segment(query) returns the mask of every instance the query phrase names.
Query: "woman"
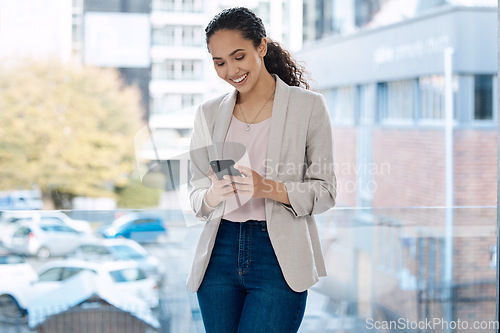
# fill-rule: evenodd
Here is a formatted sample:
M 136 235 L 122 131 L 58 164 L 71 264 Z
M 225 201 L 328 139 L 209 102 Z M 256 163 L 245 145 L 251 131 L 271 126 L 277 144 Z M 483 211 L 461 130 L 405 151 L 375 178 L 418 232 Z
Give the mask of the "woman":
M 300 69 L 285 50 L 267 38 L 263 23 L 251 10 L 239 7 L 224 10 L 213 18 L 206 28 L 206 42 L 218 76 L 236 89 L 232 92 L 203 103 L 197 111 L 191 143 L 191 168 L 193 189 L 190 196 L 192 207 L 197 217 L 206 222 L 197 247 L 191 272 L 187 284 L 189 289 L 197 294 L 204 324 L 207 332 L 297 332 L 304 313 L 308 288 L 317 282 L 326 273 L 317 230 L 313 215 L 326 211 L 335 205 L 336 184 L 333 166 L 333 147 L 330 121 L 323 97 L 319 94 L 309 91 Z M 241 176 L 226 176 L 220 181 L 209 166 L 210 161 L 233 158 Z M 244 155 L 237 149 L 226 149 L 226 147 L 245 147 Z

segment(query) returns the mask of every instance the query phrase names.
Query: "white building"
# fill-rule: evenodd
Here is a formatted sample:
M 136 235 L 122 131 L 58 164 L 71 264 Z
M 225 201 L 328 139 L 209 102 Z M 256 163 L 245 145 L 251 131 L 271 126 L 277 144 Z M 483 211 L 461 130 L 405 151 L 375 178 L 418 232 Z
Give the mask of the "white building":
M 9 58 L 14 59 L 20 59 L 26 57 L 37 58 L 57 58 L 63 61 L 69 61 L 71 56 L 71 1 L 48 0 L 44 1 L 30 0 L 0 0 L 0 58 L 4 61 Z

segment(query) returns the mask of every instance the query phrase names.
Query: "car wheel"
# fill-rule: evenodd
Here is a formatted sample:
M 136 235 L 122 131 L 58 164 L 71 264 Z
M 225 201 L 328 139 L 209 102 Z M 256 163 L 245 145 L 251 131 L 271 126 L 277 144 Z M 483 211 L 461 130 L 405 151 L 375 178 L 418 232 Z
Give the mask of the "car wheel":
M 50 253 L 49 249 L 45 247 L 41 247 L 37 252 L 37 254 L 36 254 L 38 259 L 45 260 L 49 258 L 50 257 Z
M 0 318 L 7 320 L 18 320 L 23 318 L 27 313 L 21 308 L 17 302 L 12 296 L 8 295 L 0 295 Z

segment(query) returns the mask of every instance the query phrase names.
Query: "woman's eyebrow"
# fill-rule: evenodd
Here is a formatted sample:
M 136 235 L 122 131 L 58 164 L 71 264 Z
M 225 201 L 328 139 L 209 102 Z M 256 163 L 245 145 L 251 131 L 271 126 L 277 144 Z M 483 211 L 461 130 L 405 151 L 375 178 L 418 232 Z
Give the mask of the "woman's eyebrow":
M 229 56 L 233 56 L 236 53 L 240 51 L 244 51 L 244 49 L 237 49 L 235 50 L 229 54 Z M 213 57 L 213 60 L 219 60 L 223 58 L 217 57 Z

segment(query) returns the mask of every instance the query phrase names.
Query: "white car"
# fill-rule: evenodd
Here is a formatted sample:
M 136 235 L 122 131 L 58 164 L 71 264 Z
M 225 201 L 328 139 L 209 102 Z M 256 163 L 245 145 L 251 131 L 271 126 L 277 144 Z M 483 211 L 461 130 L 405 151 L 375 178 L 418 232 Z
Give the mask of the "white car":
M 154 278 L 160 285 L 163 281 L 165 276 L 165 269 L 158 259 L 158 258 L 152 255 L 142 246 L 133 240 L 127 239 L 104 239 L 96 238 L 96 239 L 83 243 L 76 248 L 74 252 L 70 254 L 71 257 L 86 260 L 96 261 L 111 260 L 115 260 L 132 261 L 136 263 L 138 267 L 142 269 L 148 276 Z
M 37 275 L 33 267 L 22 257 L 17 255 L 5 254 L 0 254 L 0 284 L 3 284 L 13 282 L 26 281 L 30 282 L 37 279 Z
M 65 225 L 59 224 L 41 223 L 36 223 L 19 221 L 11 234 L 3 240 L 3 246 L 10 252 L 14 254 L 25 255 L 35 255 L 41 259 L 46 259 L 52 256 L 63 256 L 72 252 L 82 243 L 89 240 L 92 236 L 83 234 Z
M 60 211 L 6 211 L 1 215 L 0 222 L 6 225 L 11 225 L 21 220 L 26 221 L 39 222 L 64 224 L 80 232 L 87 234 L 91 234 L 92 230 L 91 226 L 89 222 L 84 220 L 79 220 L 70 218 L 69 216 Z
M 31 265 L 25 261 L 23 257 L 15 255 L 5 254 L 0 254 L 0 290 L 5 286 L 17 284 L 24 286 L 29 285 L 29 283 L 37 279 L 37 274 Z M 4 295 L 0 292 L 0 318 L 9 318 L 7 319 L 17 318 L 24 313 L 18 305 L 16 301 L 12 296 Z
M 0 317 L 9 315 L 12 318 L 24 316 L 31 301 L 62 286 L 65 280 L 81 272 L 86 271 L 96 274 L 98 278 L 107 283 L 111 283 L 124 293 L 131 293 L 142 299 L 152 308 L 157 308 L 159 304 L 158 290 L 156 281 L 146 277 L 145 273 L 135 265 L 129 262 L 103 262 L 99 263 L 80 260 L 59 260 L 48 263 L 41 268 L 38 273 L 38 279 L 30 283 L 9 283 L 0 285 Z

